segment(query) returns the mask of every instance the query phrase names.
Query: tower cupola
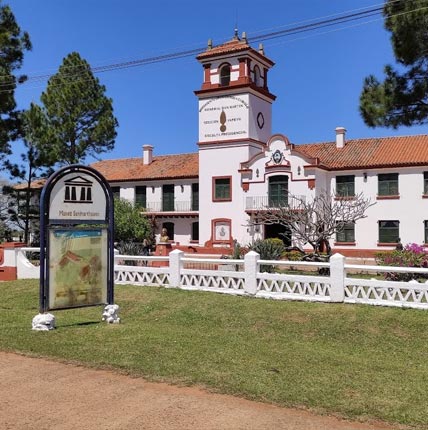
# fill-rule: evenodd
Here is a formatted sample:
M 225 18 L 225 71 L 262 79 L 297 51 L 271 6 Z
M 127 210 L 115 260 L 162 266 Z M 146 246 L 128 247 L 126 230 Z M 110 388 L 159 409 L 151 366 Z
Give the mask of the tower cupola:
M 212 39 L 209 40 L 207 50 L 197 56 L 198 61 L 201 63 L 204 69 L 204 79 L 201 90 L 194 92 L 198 95 L 203 91 L 209 91 L 223 89 L 230 87 L 241 86 L 246 85 L 274 100 L 275 96 L 270 93 L 268 87 L 268 74 L 269 70 L 275 63 L 265 56 L 262 44 L 257 51 L 249 45 L 245 31 L 240 39 L 235 30 L 235 36 L 229 41 L 223 44 L 217 46 L 213 46 Z

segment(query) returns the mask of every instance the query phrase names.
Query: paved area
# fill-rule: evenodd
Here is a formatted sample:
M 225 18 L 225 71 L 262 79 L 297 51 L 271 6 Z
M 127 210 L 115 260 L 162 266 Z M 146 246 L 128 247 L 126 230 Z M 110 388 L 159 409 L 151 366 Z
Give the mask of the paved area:
M 88 430 L 160 430 L 184 429 L 189 430 L 275 430 L 376 430 L 399 429 L 380 423 L 354 423 L 327 416 L 318 416 L 305 411 L 283 408 L 224 395 L 213 394 L 197 388 L 177 387 L 161 383 L 150 383 L 140 378 L 132 378 L 109 371 L 89 369 L 83 367 L 8 353 L 0 352 L 0 430 L 42 430 L 46 429 L 67 430 L 71 429 Z

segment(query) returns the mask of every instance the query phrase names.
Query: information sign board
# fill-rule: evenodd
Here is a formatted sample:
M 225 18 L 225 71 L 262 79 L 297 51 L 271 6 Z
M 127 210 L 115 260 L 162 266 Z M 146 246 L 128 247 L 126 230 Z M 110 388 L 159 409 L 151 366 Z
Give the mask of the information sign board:
M 111 189 L 101 174 L 89 167 L 78 165 L 72 165 L 59 170 L 48 179 L 41 196 L 41 271 L 40 282 L 40 311 L 109 304 L 113 304 L 113 267 L 114 263 L 113 236 L 113 201 Z

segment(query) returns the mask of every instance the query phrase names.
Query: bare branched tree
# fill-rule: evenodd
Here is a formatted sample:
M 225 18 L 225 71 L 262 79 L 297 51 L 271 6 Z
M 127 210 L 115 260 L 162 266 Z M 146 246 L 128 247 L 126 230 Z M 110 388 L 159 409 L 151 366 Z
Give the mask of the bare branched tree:
M 283 203 L 276 203 L 274 207 L 267 207 L 260 211 L 250 223 L 255 224 L 279 224 L 288 228 L 296 242 L 301 245 L 296 247 L 303 253 L 302 245 L 311 244 L 315 256 L 324 250 L 329 256 L 331 252 L 329 240 L 333 235 L 344 230 L 345 226 L 366 217 L 365 213 L 369 207 L 375 204 L 361 193 L 351 197 L 339 197 L 334 193 L 322 192 L 310 201 L 306 201 L 304 197 L 297 196 L 289 194 L 287 201 Z

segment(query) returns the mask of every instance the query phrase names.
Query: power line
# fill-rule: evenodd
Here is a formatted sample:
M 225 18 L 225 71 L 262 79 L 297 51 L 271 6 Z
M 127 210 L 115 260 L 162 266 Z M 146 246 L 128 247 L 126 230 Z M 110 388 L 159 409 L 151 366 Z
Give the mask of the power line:
M 248 37 L 247 40 L 253 42 L 260 42 L 289 36 L 355 21 L 381 14 L 383 10 L 383 6 L 377 6 L 358 12 L 348 13 L 344 15 L 335 15 L 331 18 L 318 20 L 308 24 L 294 26 L 290 28 L 267 33 L 256 36 Z M 196 48 L 154 56 L 127 61 L 98 66 L 91 68 L 92 73 L 96 74 L 119 70 L 127 69 L 162 62 L 175 60 L 196 55 L 205 51 L 206 47 L 198 47 Z M 50 78 L 54 74 L 42 74 L 28 77 L 24 84 L 38 83 Z M 0 84 L 0 93 L 13 90 L 10 86 L 15 84 L 15 80 L 1 83 Z M 402 15 L 411 13 L 426 9 L 428 9 L 428 7 L 422 7 L 406 12 L 393 15 L 394 16 Z M 76 73 L 71 72 L 68 76 L 76 76 Z M 403 0 L 394 0 L 398 2 Z M 0 82 L 2 77 L 0 75 Z
M 249 41 L 259 42 L 285 36 L 313 30 L 316 29 L 323 28 L 327 26 L 337 25 L 348 22 L 380 14 L 384 7 L 377 7 L 369 10 L 357 13 L 349 14 L 345 16 L 333 18 L 316 22 L 312 24 L 308 24 L 295 27 L 286 30 L 282 30 L 251 38 L 248 38 Z

